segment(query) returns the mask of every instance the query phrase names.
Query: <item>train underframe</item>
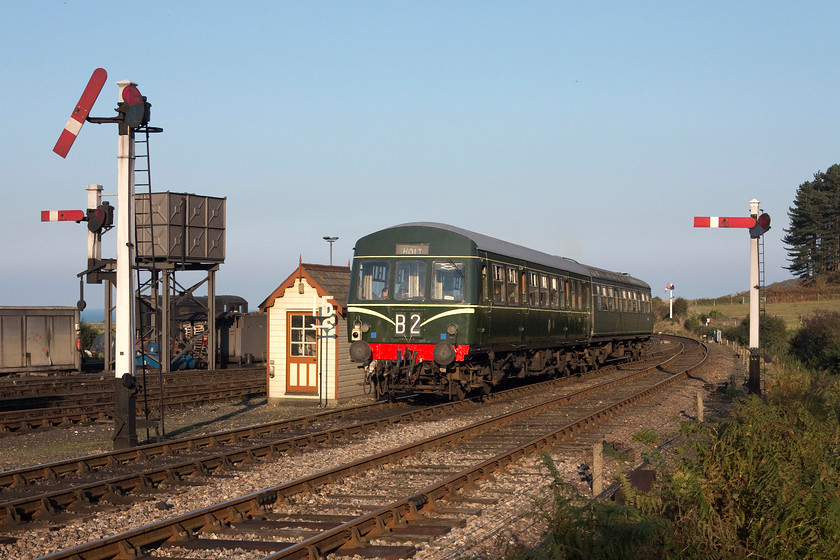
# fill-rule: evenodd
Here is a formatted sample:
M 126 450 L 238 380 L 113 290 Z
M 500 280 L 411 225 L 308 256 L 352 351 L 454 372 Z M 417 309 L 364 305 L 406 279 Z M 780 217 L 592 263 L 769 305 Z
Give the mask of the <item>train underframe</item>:
M 472 351 L 461 361 L 456 361 L 446 367 L 431 361 L 420 361 L 415 353 L 408 351 L 397 360 L 373 360 L 366 367 L 366 385 L 378 398 L 417 394 L 433 394 L 446 396 L 451 400 L 460 400 L 476 394 L 488 394 L 504 380 L 536 376 L 550 378 L 581 374 L 601 366 L 611 360 L 635 361 L 644 355 L 649 337 L 635 337 L 625 339 L 595 340 L 572 346 L 523 349 L 492 349 Z

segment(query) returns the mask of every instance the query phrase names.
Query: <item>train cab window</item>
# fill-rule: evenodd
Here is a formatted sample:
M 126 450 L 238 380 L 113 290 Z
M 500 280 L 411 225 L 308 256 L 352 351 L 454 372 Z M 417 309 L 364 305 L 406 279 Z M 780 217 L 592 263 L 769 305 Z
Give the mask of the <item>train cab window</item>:
M 367 300 L 388 299 L 389 295 L 386 289 L 387 285 L 389 265 L 387 262 L 373 261 L 361 262 L 358 272 L 359 276 L 357 279 L 358 291 L 357 297 L 361 300 Z
M 550 305 L 552 309 L 560 309 L 560 298 L 559 283 L 559 279 L 555 277 L 550 277 Z
M 464 298 L 464 264 L 461 262 L 454 262 L 450 260 L 446 262 L 433 262 L 432 299 L 441 301 L 454 302 L 461 302 Z
M 502 304 L 506 303 L 505 292 L 505 270 L 503 266 L 495 264 L 492 265 L 493 277 L 492 281 L 493 283 L 493 303 Z
M 508 304 L 513 305 L 519 305 L 519 281 L 517 269 L 508 266 L 507 271 L 507 290 Z
M 422 300 L 425 296 L 427 262 L 423 261 L 401 261 L 396 264 L 395 279 L 395 290 L 394 297 L 398 300 Z

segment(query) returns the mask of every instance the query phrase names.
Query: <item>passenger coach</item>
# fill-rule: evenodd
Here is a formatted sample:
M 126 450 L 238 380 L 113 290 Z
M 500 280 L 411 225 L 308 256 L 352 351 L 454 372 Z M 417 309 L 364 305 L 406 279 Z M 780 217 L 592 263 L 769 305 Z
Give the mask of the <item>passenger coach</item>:
M 362 237 L 356 244 L 351 276 L 347 320 L 351 359 L 361 364 L 377 396 L 410 393 L 437 393 L 460 399 L 473 389 L 487 393 L 504 378 L 578 373 L 612 358 L 638 359 L 653 329 L 649 285 L 628 275 L 582 265 L 571 259 L 554 256 L 448 225 L 433 223 L 412 223 L 396 226 Z

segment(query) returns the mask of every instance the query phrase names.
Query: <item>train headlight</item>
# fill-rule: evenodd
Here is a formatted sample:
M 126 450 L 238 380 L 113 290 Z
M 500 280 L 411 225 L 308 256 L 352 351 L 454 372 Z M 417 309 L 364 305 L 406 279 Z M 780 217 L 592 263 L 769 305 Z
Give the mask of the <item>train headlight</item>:
M 351 343 L 349 352 L 350 354 L 351 361 L 359 363 L 365 363 L 370 359 L 372 352 L 370 345 L 366 342 L 359 340 L 357 340 Z
M 452 363 L 455 359 L 456 354 L 453 345 L 447 342 L 441 342 L 436 344 L 433 350 L 433 357 L 435 362 L 439 365 L 446 366 Z
M 351 341 L 360 341 L 362 338 L 362 333 L 366 333 L 370 330 L 370 326 L 368 324 L 360 322 L 357 320 L 354 324 L 351 333 Z
M 447 327 L 446 331 L 450 336 L 454 336 L 458 331 L 458 326 L 455 324 L 449 324 Z

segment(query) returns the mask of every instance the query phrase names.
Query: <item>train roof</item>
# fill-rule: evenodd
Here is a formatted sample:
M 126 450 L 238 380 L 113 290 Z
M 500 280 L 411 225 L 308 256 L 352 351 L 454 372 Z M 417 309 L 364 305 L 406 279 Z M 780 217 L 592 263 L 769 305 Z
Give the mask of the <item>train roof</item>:
M 473 242 L 478 250 L 539 264 L 567 271 L 584 276 L 589 276 L 588 267 L 568 258 L 552 255 L 461 228 L 447 224 L 431 222 L 414 222 L 393 226 L 381 232 L 401 228 L 422 227 L 451 232 L 464 237 Z
M 588 267 L 590 271 L 592 278 L 605 281 L 609 281 L 638 287 L 650 290 L 649 284 L 639 279 L 633 277 L 625 273 L 620 273 L 594 267 Z
M 461 228 L 447 224 L 432 222 L 412 222 L 396 225 L 377 232 L 377 234 L 401 228 L 415 228 L 420 227 L 451 232 L 467 238 L 473 242 L 478 250 L 505 256 L 571 272 L 580 275 L 649 289 L 649 285 L 643 281 L 624 273 L 620 273 L 581 264 L 574 260 L 565 257 L 553 255 Z

